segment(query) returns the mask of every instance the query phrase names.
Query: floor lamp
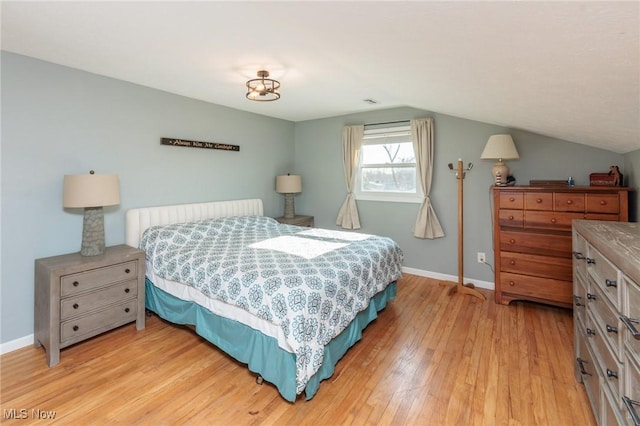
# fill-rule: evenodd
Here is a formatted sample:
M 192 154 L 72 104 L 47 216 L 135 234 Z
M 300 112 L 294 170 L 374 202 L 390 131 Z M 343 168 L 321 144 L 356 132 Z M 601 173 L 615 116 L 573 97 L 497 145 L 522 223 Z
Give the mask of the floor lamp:
M 456 286 L 452 287 L 449 291 L 449 296 L 457 292 L 478 297 L 483 301 L 487 299 L 484 295 L 474 288 L 474 285 L 470 283 L 464 284 L 464 258 L 463 254 L 464 250 L 463 225 L 463 211 L 464 207 L 463 192 L 463 181 L 467 172 L 471 170 L 474 164 L 469 163 L 466 169 L 464 169 L 462 159 L 458 159 L 456 174 L 456 179 L 458 179 L 458 282 Z M 453 163 L 448 164 L 450 170 L 454 172 Z

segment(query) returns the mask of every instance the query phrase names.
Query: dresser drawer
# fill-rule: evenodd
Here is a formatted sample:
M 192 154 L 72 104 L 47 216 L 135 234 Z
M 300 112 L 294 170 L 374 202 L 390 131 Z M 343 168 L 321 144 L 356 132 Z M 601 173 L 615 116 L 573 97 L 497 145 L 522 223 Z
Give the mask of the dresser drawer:
M 499 225 L 505 227 L 515 227 L 522 228 L 524 223 L 524 212 L 521 210 L 507 210 L 501 209 L 499 212 Z
M 602 389 L 602 399 L 603 403 L 602 408 L 602 412 L 600 420 L 600 425 L 624 425 L 622 418 L 622 414 L 620 410 L 620 406 L 622 402 L 621 398 L 615 398 L 606 387 Z
M 91 290 L 101 286 L 107 285 L 115 282 L 133 279 L 137 277 L 137 261 L 132 261 L 96 269 L 80 273 L 67 275 L 61 277 L 61 298 L 73 294 Z
M 620 213 L 619 209 L 620 205 L 620 202 L 618 194 L 586 194 L 586 209 L 587 213 L 599 213 L 616 214 Z
M 530 210 L 553 211 L 553 193 L 542 193 L 533 192 L 525 194 L 525 210 Z
M 587 302 L 587 293 L 586 282 L 582 278 L 578 277 L 574 277 L 573 290 L 573 304 L 574 314 L 578 320 L 584 323 L 587 320 L 585 319 L 586 313 L 585 313 Z
M 539 277 L 550 278 L 565 281 L 572 281 L 572 260 L 568 258 L 552 257 L 503 251 L 500 255 L 501 263 L 500 271 L 517 273 Z
M 623 275 L 622 279 L 624 296 L 624 305 L 621 313 L 627 324 L 624 324 L 622 333 L 626 348 L 632 355 L 638 364 L 640 364 L 640 287 L 630 279 Z M 634 337 L 634 333 L 639 336 L 638 340 Z
M 523 199 L 524 200 L 522 192 L 514 192 L 508 191 L 510 192 L 501 192 L 499 195 L 499 209 L 522 209 L 524 205 Z
M 632 420 L 631 410 L 635 411 L 636 416 L 640 416 L 640 365 L 632 358 L 628 357 L 626 360 L 625 381 L 625 387 L 622 395 L 637 404 L 627 403 L 629 404 L 622 404 L 622 413 L 628 424 L 634 424 Z
M 62 320 L 85 314 L 89 312 L 127 299 L 134 298 L 137 296 L 137 280 L 132 280 L 103 288 L 100 290 L 71 297 L 61 300 L 61 311 L 60 315 Z
M 592 338 L 581 338 L 578 348 L 579 355 L 576 360 L 576 368 L 577 372 L 580 377 L 592 406 L 596 420 L 598 421 L 600 417 L 600 403 L 601 399 L 600 380 L 600 376 L 595 365 L 594 357 L 587 345 L 588 341 Z M 586 329 L 581 332 L 586 334 Z
M 571 237 L 567 235 L 561 235 L 546 233 L 500 231 L 500 242 L 501 250 L 506 251 L 564 257 L 570 256 L 572 245 Z
M 500 274 L 500 284 L 503 293 L 510 293 L 537 299 L 550 301 L 568 305 L 570 307 L 572 304 L 572 281 L 564 281 L 505 272 Z
M 572 228 L 572 221 L 575 219 L 583 219 L 584 213 L 553 212 L 543 211 L 525 211 L 524 227 L 526 228 L 549 229 L 570 231 Z
M 587 271 L 589 275 L 598 286 L 602 289 L 604 294 L 618 311 L 621 310 L 620 297 L 620 284 L 618 274 L 618 269 L 610 262 L 597 250 L 589 245 L 587 260 Z
M 605 342 L 601 332 L 596 326 L 595 329 L 595 334 L 591 334 L 592 339 L 589 339 L 593 344 L 596 365 L 598 366 L 602 378 L 602 382 L 607 383 L 614 397 L 618 400 L 621 398 L 622 389 L 621 384 L 624 378 L 624 369 L 623 364 L 616 359 Z
M 584 212 L 585 208 L 585 194 L 561 193 L 554 193 L 554 211 L 579 212 Z
M 587 299 L 588 310 L 593 313 L 593 323 L 600 331 L 602 337 L 609 345 L 617 359 L 622 360 L 622 348 L 621 329 L 622 325 L 616 312 L 607 300 L 603 297 L 602 292 L 598 286 L 592 284 L 588 290 Z
M 60 334 L 61 338 L 61 347 L 97 334 L 101 332 L 135 320 L 137 313 L 136 305 L 137 301 L 133 299 L 118 305 L 114 305 L 102 310 L 96 312 L 92 314 L 62 322 Z

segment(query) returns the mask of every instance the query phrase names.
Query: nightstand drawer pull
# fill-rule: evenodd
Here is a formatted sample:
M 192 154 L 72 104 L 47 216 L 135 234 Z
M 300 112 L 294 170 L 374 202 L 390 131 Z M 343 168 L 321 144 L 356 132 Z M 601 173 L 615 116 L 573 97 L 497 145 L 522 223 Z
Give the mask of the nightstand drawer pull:
M 607 377 L 612 377 L 617 379 L 618 377 L 618 372 L 612 370 L 608 368 L 607 367 L 606 372 Z
M 78 287 L 79 283 L 78 281 L 74 281 L 73 284 L 74 287 Z
M 605 279 L 605 283 L 606 287 L 617 287 L 617 282 L 615 280 Z
M 618 333 L 618 329 L 617 327 L 606 324 L 606 328 L 607 332 L 612 333 Z
M 76 325 L 73 326 L 73 331 L 78 331 L 79 329 L 80 328 Z
M 80 306 L 76 303 L 73 304 L 73 309 L 78 309 L 79 307 Z
M 128 268 L 126 268 L 125 271 L 125 273 L 129 274 L 130 273 L 130 269 Z
M 126 309 L 124 310 L 126 313 L 130 312 L 130 308 L 126 307 L 128 308 L 124 308 Z
M 635 425 L 638 426 L 640 425 L 640 415 L 638 414 L 633 406 L 636 405 L 636 406 L 640 406 L 640 402 L 635 401 L 626 396 L 623 396 L 622 399 Z
M 635 328 L 634 323 L 640 323 L 640 321 L 632 319 L 628 317 L 623 315 L 624 316 L 620 316 L 620 319 L 625 325 L 631 334 L 636 340 L 640 340 L 640 332 Z
M 129 293 L 130 291 L 129 287 L 128 289 L 127 287 L 124 291 L 125 293 Z

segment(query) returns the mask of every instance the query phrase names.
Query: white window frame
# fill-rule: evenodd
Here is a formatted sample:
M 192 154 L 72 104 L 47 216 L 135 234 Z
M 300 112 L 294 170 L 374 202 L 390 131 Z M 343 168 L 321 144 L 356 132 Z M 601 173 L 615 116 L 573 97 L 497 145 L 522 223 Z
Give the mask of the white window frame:
M 392 143 L 403 143 L 407 142 L 411 143 L 413 148 L 410 125 L 405 126 L 385 127 L 381 127 L 370 129 L 365 129 L 361 152 L 356 171 L 354 194 L 357 200 L 412 203 L 421 203 L 424 197 L 422 188 L 419 177 L 416 163 L 388 163 L 364 165 L 362 163 L 364 157 L 363 152 L 366 145 L 380 145 Z M 394 192 L 386 191 L 382 192 L 370 191 L 363 192 L 361 189 L 362 185 L 362 174 L 363 170 L 370 167 L 402 168 L 413 167 L 416 171 L 416 193 L 409 194 L 400 192 Z

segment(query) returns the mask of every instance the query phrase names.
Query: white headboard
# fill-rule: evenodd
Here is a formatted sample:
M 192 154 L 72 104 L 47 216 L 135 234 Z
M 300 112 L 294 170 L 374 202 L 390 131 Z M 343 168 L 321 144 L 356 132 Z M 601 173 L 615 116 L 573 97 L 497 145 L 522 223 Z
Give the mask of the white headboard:
M 182 223 L 212 218 L 238 216 L 263 216 L 263 205 L 261 199 L 246 199 L 244 200 L 235 200 L 161 206 L 131 209 L 126 212 L 126 234 L 125 241 L 127 245 L 138 248 L 140 240 L 145 230 L 152 226 L 177 223 Z

